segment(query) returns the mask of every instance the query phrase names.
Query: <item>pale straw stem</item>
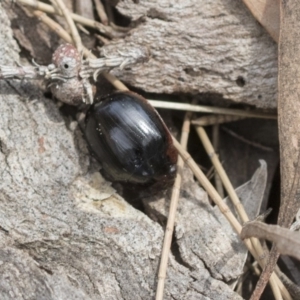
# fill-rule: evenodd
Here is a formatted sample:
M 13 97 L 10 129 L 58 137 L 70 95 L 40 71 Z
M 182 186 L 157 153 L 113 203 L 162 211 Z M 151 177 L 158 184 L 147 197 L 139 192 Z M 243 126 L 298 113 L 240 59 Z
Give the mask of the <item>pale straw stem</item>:
M 182 177 L 182 171 L 184 164 L 183 160 L 179 155 L 177 165 L 177 172 L 175 181 L 173 187 L 171 199 L 170 204 L 169 213 L 166 227 L 164 239 L 162 251 L 160 263 L 158 275 L 158 279 L 156 295 L 156 300 L 163 300 L 163 295 L 166 275 L 169 255 L 170 251 L 173 233 L 174 229 L 175 219 L 179 199 Z M 189 135 L 191 114 L 190 112 L 186 113 L 182 128 L 181 138 L 180 142 L 183 148 L 186 149 Z
M 277 117 L 278 116 L 269 114 L 253 111 L 240 110 L 236 109 L 223 108 L 207 106 L 190 104 L 174 102 L 169 102 L 153 100 L 149 100 L 149 101 L 154 107 L 158 108 L 188 111 L 197 112 L 207 113 L 224 114 L 240 116 L 247 117 L 269 119 L 277 119 Z
M 104 25 L 107 25 L 108 23 L 108 18 L 103 5 L 101 2 L 101 0 L 94 0 L 96 10 L 99 17 L 101 21 Z
M 81 53 L 81 52 L 83 48 L 81 38 L 73 20 L 70 12 L 63 1 L 61 0 L 52 0 L 56 5 L 58 9 L 58 11 L 60 10 L 65 18 L 68 25 L 70 29 L 72 37 L 73 37 L 74 43 L 79 53 Z
M 74 13 L 70 14 L 74 21 L 88 27 L 98 30 L 102 33 L 107 35 L 111 37 L 115 35 L 110 27 L 104 25 L 100 23 L 90 19 L 86 18 Z M 16 1 L 24 5 L 29 6 L 37 10 L 44 11 L 42 12 L 53 14 L 57 14 L 61 16 L 62 16 L 62 12 L 60 11 L 57 12 L 54 7 L 48 4 L 39 1 L 33 0 L 18 0 Z

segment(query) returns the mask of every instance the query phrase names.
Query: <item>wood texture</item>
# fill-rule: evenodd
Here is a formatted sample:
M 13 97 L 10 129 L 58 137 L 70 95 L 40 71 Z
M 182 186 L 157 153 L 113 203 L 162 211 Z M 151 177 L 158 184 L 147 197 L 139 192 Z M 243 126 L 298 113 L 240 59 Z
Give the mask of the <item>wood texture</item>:
M 90 158 L 84 141 L 76 123 L 63 118 L 54 102 L 44 97 L 42 89 L 34 83 L 26 81 L 0 81 L 0 88 L 0 171 L 0 291 L 1 299 L 114 299 L 153 299 L 155 291 L 155 283 L 163 234 L 161 226 L 123 200 L 98 173 L 99 166 Z M 234 293 L 221 276 L 212 277 L 206 267 L 196 270 L 183 264 L 171 254 L 165 295 L 165 299 L 211 299 L 238 300 L 242 298 Z M 13 40 L 10 24 L 4 10 L 0 7 L 0 64 L 11 64 L 19 60 L 17 43 Z M 199 195 L 206 198 L 206 194 L 202 191 Z
M 105 47 L 108 51 L 118 43 L 121 50 L 123 43 L 131 42 L 137 45 L 148 46 L 152 55 L 150 61 L 144 65 L 135 67 L 128 71 L 115 71 L 114 73 L 127 84 L 148 92 L 157 93 L 188 93 L 192 94 L 207 93 L 220 96 L 235 101 L 254 105 L 258 107 L 276 108 L 276 90 L 277 60 L 276 45 L 268 34 L 254 18 L 242 1 L 218 0 L 186 0 L 174 1 L 164 0 L 140 1 L 126 0 L 119 2 L 117 9 L 123 14 L 135 21 L 143 18 L 145 22 L 140 22 L 127 38 L 123 41 L 117 41 Z

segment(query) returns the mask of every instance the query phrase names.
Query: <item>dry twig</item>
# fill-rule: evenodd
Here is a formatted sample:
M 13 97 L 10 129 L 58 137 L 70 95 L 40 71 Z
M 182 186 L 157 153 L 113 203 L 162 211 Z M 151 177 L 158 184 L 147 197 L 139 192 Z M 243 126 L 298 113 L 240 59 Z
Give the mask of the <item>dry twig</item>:
M 66 20 L 71 32 L 72 38 L 73 36 L 74 43 L 79 53 L 81 52 L 83 47 L 79 33 L 71 16 L 71 14 L 70 12 L 62 0 L 53 0 L 53 1 L 58 9 L 58 11 L 61 11 Z
M 166 226 L 164 239 L 158 276 L 158 281 L 156 295 L 156 300 L 162 300 L 166 275 L 168 260 L 172 239 L 174 228 L 175 218 L 178 204 L 181 185 L 182 178 L 181 176 L 182 170 L 184 163 L 183 159 L 179 156 L 177 164 L 177 173 L 175 181 L 173 187 L 171 199 L 167 224 Z M 191 112 L 186 113 L 182 128 L 181 140 L 180 142 L 182 147 L 186 150 L 190 128 Z
M 218 153 L 219 143 L 219 124 L 214 124 L 212 130 L 213 128 L 212 132 L 213 142 L 213 146 L 216 151 L 216 153 Z M 215 171 L 214 173 L 215 185 L 218 192 L 221 197 L 224 198 L 224 191 L 222 182 L 220 177 L 218 173 Z
M 120 37 L 124 36 L 124 33 L 118 33 L 116 32 L 111 28 L 93 20 L 83 17 L 77 14 L 71 13 L 71 16 L 74 21 L 83 25 L 97 30 L 103 34 L 104 34 L 112 38 L 115 37 Z M 42 11 L 46 13 L 55 14 L 59 14 L 61 17 L 62 15 L 61 11 L 57 12 L 52 6 L 39 1 L 31 0 L 17 0 L 18 2 L 19 3 L 28 6 L 32 7 L 34 9 Z
M 270 119 L 277 119 L 277 116 L 259 112 L 234 109 L 223 108 L 208 106 L 190 104 L 174 102 L 169 102 L 153 100 L 149 100 L 149 101 L 154 107 L 158 108 L 180 110 L 196 112 L 210 113 L 228 115 L 238 116 L 242 117 Z

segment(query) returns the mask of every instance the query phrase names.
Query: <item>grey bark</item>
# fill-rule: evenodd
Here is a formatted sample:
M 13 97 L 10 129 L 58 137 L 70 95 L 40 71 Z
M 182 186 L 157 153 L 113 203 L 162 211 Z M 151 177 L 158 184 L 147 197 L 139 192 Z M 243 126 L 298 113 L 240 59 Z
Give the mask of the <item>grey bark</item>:
M 115 42 L 105 47 L 108 51 L 117 45 L 122 49 L 122 45 L 129 42 L 137 45 L 148 46 L 152 56 L 148 63 L 133 68 L 129 71 L 113 71 L 117 76 L 126 83 L 147 92 L 156 93 L 188 93 L 192 94 L 207 93 L 218 95 L 231 100 L 257 106 L 263 108 L 276 108 L 277 47 L 264 29 L 257 22 L 241 1 L 221 0 L 183 0 L 177 1 L 163 0 L 143 1 L 126 0 L 118 2 L 117 9 L 124 15 L 130 18 L 138 24 L 124 40 Z M 142 17 L 145 22 L 138 22 Z

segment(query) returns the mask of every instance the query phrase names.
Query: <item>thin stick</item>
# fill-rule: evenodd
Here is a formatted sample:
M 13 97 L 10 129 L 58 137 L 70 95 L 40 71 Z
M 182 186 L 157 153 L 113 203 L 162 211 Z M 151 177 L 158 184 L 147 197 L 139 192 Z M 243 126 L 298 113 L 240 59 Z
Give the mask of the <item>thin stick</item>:
M 219 124 L 214 124 L 212 130 L 213 139 L 213 143 L 214 149 L 216 149 L 217 154 L 218 153 L 219 143 Z M 215 170 L 214 174 L 215 184 L 217 190 L 219 194 L 223 199 L 224 197 L 224 191 L 222 182 L 220 177 L 217 171 Z
M 67 23 L 69 27 L 76 47 L 80 54 L 83 48 L 82 42 L 78 31 L 72 18 L 70 12 L 62 0 L 53 0 L 54 4 L 55 2 L 57 6 L 62 13 L 65 18 Z
M 169 109 L 180 110 L 198 112 L 210 113 L 221 114 L 235 115 L 238 116 L 258 118 L 269 119 L 277 119 L 276 115 L 267 114 L 259 112 L 234 109 L 222 108 L 206 106 L 199 105 L 189 104 L 174 102 L 169 102 L 153 100 L 149 100 L 149 101 L 154 107 L 158 108 Z
M 200 183 L 214 202 L 216 204 L 237 233 L 240 234 L 242 227 L 238 221 L 233 214 L 212 185 L 189 154 L 188 152 L 184 150 L 175 138 L 173 138 L 173 142 L 180 155 L 183 159 L 185 163 L 189 166 Z M 250 247 L 251 251 L 253 251 L 252 244 Z M 248 244 L 249 240 L 244 241 Z
M 209 179 L 207 180 L 211 180 L 211 179 L 214 175 L 215 169 L 214 171 L 214 166 L 211 166 L 209 170 L 205 173 L 205 176 Z
M 108 23 L 108 18 L 103 5 L 100 0 L 94 0 L 96 10 L 99 17 L 101 21 L 104 25 L 107 25 Z
M 205 149 L 211 160 L 223 183 L 223 184 L 243 223 L 248 222 L 249 220 L 248 216 L 234 189 L 214 149 L 203 127 L 197 126 L 196 130 L 203 144 Z M 254 238 L 250 238 L 252 244 L 260 260 L 264 266 L 266 262 L 264 251 L 258 239 Z M 278 286 L 276 283 L 270 282 L 274 295 L 276 299 L 281 299 L 280 291 L 278 295 Z
M 88 27 L 95 29 L 104 34 L 112 38 L 113 37 L 120 37 L 124 35 L 122 33 L 118 33 L 113 30 L 111 28 L 93 20 L 86 18 L 74 13 L 71 13 L 71 16 L 74 21 Z M 42 11 L 46 13 L 62 15 L 61 11 L 56 12 L 55 8 L 48 4 L 39 1 L 33 0 L 16 0 L 20 3 L 24 5 L 29 6 L 37 10 L 38 10 Z
M 83 26 L 81 24 L 77 24 L 77 28 L 82 32 L 88 36 L 90 36 L 90 32 Z
M 33 11 L 33 13 L 37 18 L 48 26 L 59 36 L 64 40 L 69 43 L 72 43 L 72 39 L 69 33 L 62 28 L 64 27 L 61 26 L 56 22 L 47 16 L 44 12 L 37 10 Z
M 185 162 L 190 168 L 193 172 L 195 176 L 206 191 L 210 197 L 219 208 L 221 212 L 229 222 L 235 231 L 240 235 L 242 227 L 238 221 L 232 213 L 229 208 L 217 192 L 210 182 L 199 168 L 196 163 L 192 158 L 187 151 L 184 150 L 175 138 L 173 138 L 173 142 L 179 153 Z M 280 290 L 286 290 L 285 295 L 285 299 L 292 300 L 289 294 L 276 274 L 272 273 L 270 281 L 276 290 L 275 296 L 280 295 Z M 262 260 L 258 256 L 252 244 L 249 239 L 245 239 L 244 243 L 250 252 L 262 267 Z M 278 300 L 282 299 L 281 296 L 275 299 Z M 280 289 L 278 289 L 278 284 Z
M 175 218 L 178 204 L 181 185 L 182 177 L 182 171 L 184 164 L 183 158 L 179 157 L 177 164 L 177 173 L 175 181 L 173 187 L 171 199 L 170 204 L 169 213 L 164 239 L 159 270 L 158 275 L 158 281 L 156 295 L 156 300 L 162 300 L 165 282 L 167 268 L 169 255 L 172 239 L 174 228 Z M 189 111 L 188 113 L 186 113 L 182 128 L 181 140 L 180 142 L 183 148 L 186 149 L 190 130 L 190 120 L 192 115 Z

